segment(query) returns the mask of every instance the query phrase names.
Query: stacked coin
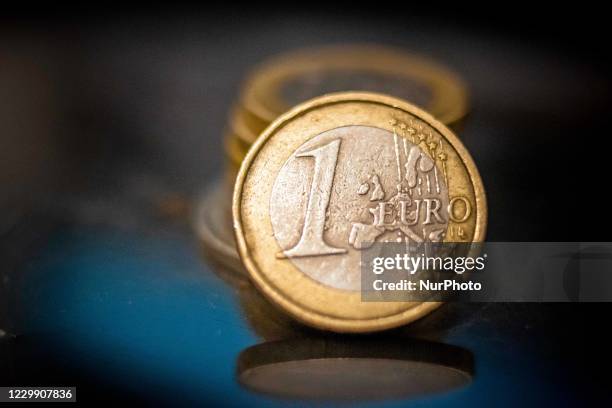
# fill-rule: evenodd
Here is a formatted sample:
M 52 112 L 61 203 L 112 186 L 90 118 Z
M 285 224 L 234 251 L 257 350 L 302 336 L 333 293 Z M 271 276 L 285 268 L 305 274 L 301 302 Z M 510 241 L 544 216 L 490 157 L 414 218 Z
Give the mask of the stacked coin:
M 255 69 L 245 83 L 238 103 L 232 112 L 225 142 L 227 156 L 234 167 L 239 167 L 249 148 L 265 128 L 280 115 L 297 104 L 321 95 L 345 91 L 366 91 L 386 94 L 406 100 L 426 110 L 443 123 L 452 127 L 458 124 L 467 112 L 468 106 L 466 87 L 456 74 L 445 67 L 424 58 L 396 49 L 378 46 L 335 46 L 296 51 L 273 58 Z
M 196 221 L 196 230 L 207 251 L 223 264 L 239 271 L 244 271 L 235 248 L 229 205 L 235 175 L 250 147 L 265 128 L 281 114 L 301 102 L 325 94 L 342 91 L 369 91 L 383 93 L 402 98 L 424 108 L 445 124 L 455 126 L 463 119 L 468 109 L 466 88 L 457 75 L 445 67 L 424 58 L 393 48 L 360 45 L 356 46 L 337 46 L 295 51 L 273 58 L 257 67 L 246 80 L 239 100 L 232 112 L 224 142 L 228 163 L 225 178 L 214 185 L 201 202 Z

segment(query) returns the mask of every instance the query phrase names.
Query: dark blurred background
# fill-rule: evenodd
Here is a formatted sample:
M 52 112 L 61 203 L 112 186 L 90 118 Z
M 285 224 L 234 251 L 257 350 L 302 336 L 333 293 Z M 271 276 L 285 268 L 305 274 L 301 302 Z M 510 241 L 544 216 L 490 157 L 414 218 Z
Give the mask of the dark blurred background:
M 240 406 L 253 396 L 232 383 L 235 352 L 262 339 L 242 324 L 242 314 L 224 285 L 201 277 L 212 272 L 201 256 L 190 228 L 189 207 L 207 185 L 223 172 L 222 138 L 228 112 L 250 67 L 272 55 L 304 46 L 352 43 L 372 43 L 395 46 L 433 58 L 458 72 L 468 84 L 472 108 L 459 134 L 479 166 L 489 199 L 489 241 L 607 241 L 606 198 L 610 172 L 607 158 L 611 88 L 607 14 L 585 4 L 545 9 L 513 3 L 452 7 L 413 4 L 291 3 L 273 6 L 268 4 L 111 6 L 96 4 L 74 9 L 55 4 L 41 8 L 12 6 L 0 18 L 0 222 L 2 265 L 0 285 L 0 385 L 57 384 L 76 385 L 82 389 L 79 399 L 95 398 L 149 400 L 153 388 L 170 400 L 179 389 L 190 402 L 217 401 Z M 472 404 L 506 397 L 506 404 L 542 405 L 552 401 L 573 404 L 607 397 L 607 379 L 597 372 L 609 363 L 606 328 L 609 304 L 527 305 L 461 307 L 456 315 L 469 314 L 469 323 L 450 330 L 454 334 L 436 339 L 465 346 L 473 352 L 482 376 L 456 399 L 421 400 L 428 404 Z M 511 362 L 487 359 L 498 352 L 512 355 Z M 190 385 L 177 385 L 171 379 L 184 379 Z

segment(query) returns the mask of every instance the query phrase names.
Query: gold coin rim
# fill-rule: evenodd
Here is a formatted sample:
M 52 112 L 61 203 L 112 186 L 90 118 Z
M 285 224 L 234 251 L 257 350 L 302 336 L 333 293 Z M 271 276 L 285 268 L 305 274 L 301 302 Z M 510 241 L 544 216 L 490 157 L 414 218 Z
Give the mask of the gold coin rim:
M 229 117 L 229 131 L 234 135 L 241 140 L 242 143 L 249 146 L 255 141 L 257 137 L 271 122 L 261 122 L 257 124 L 254 123 L 255 119 L 253 119 L 254 115 L 241 105 L 237 105 L 232 111 L 231 115 Z
M 250 149 L 250 145 L 248 145 L 238 136 L 235 133 L 231 132 L 225 135 L 223 139 L 224 150 L 226 155 L 229 159 L 232 166 L 239 168 L 249 149 Z
M 241 105 L 237 105 L 232 111 L 229 121 L 230 128 L 233 134 L 237 136 L 242 142 L 250 146 L 257 138 L 257 136 L 271 123 L 268 121 L 263 121 L 262 119 L 258 118 L 244 107 Z
M 457 136 L 446 126 L 427 112 L 403 100 L 383 94 L 364 92 L 341 92 L 318 97 L 298 105 L 275 120 L 264 131 L 249 150 L 238 171 L 232 203 L 233 222 L 238 252 L 252 282 L 274 304 L 298 320 L 309 325 L 323 329 L 339 332 L 367 332 L 385 330 L 412 322 L 428 314 L 440 306 L 443 302 L 387 302 L 413 304 L 413 306 L 394 314 L 365 319 L 343 318 L 323 314 L 307 309 L 295 302 L 286 294 L 280 292 L 266 281 L 265 274 L 258 267 L 249 250 L 244 233 L 241 208 L 243 185 L 253 163 L 261 149 L 274 134 L 287 123 L 307 112 L 323 106 L 339 103 L 360 102 L 377 103 L 395 109 L 402 110 L 425 122 L 441 134 L 457 153 L 464 165 L 471 181 L 474 192 L 476 211 L 476 221 L 473 242 L 483 242 L 486 233 L 487 207 L 486 197 L 481 177 L 471 156 Z M 338 296 L 340 292 L 320 284 L 322 297 Z
M 464 118 L 468 111 L 469 98 L 466 84 L 454 71 L 429 58 L 395 47 L 367 44 L 358 44 L 354 45 L 334 45 L 289 52 L 264 62 L 256 68 L 245 83 L 240 100 L 244 109 L 262 121 L 270 123 L 289 108 L 278 95 L 279 84 L 286 80 L 312 71 L 329 69 L 334 70 L 348 68 L 365 71 L 387 72 L 405 76 L 429 87 L 432 93 L 432 99 L 429 106 L 422 106 L 442 122 L 450 125 Z M 347 91 L 359 92 L 359 88 Z

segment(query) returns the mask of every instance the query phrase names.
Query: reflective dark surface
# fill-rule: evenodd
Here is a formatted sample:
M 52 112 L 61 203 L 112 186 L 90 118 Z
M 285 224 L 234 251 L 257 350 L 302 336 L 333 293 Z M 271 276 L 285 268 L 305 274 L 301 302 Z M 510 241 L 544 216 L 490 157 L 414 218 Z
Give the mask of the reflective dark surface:
M 28 263 L 23 275 L 13 277 L 9 284 L 16 289 L 14 303 L 18 310 L 17 337 L 5 336 L 2 349 L 8 353 L 8 364 L 2 367 L 14 383 L 33 382 L 78 384 L 86 392 L 109 398 L 131 396 L 138 400 L 214 402 L 238 405 L 255 402 L 270 405 L 284 404 L 288 399 L 328 401 L 363 399 L 377 404 L 402 405 L 407 400 L 435 406 L 451 403 L 465 406 L 477 403 L 514 406 L 519 401 L 529 405 L 579 403 L 585 384 L 573 353 L 580 351 L 565 343 L 564 318 L 577 314 L 570 305 L 504 305 L 450 304 L 415 325 L 386 334 L 366 336 L 326 335 L 300 326 L 274 310 L 247 284 L 222 279 L 201 259 L 198 246 L 184 228 L 176 227 L 140 231 L 91 226 L 55 230 Z M 269 367 L 257 376 L 244 371 L 255 367 Z M 280 368 L 270 367 L 271 363 L 295 363 Z
M 609 398 L 607 378 L 600 373 L 610 365 L 606 329 L 610 308 L 608 304 L 450 304 L 409 327 L 376 336 L 338 336 L 307 329 L 275 311 L 246 282 L 205 259 L 191 229 L 190 211 L 194 198 L 223 171 L 221 137 L 227 113 L 244 75 L 253 64 L 278 52 L 306 45 L 366 41 L 400 46 L 429 56 L 461 73 L 470 87 L 472 110 L 460 133 L 480 169 L 489 198 L 489 240 L 563 241 L 603 239 L 604 227 L 590 229 L 599 206 L 582 213 L 584 201 L 603 190 L 608 174 L 594 168 L 607 160 L 602 152 L 608 132 L 610 74 L 592 45 L 582 52 L 578 44 L 560 44 L 553 38 L 522 41 L 515 30 L 494 32 L 434 18 L 404 18 L 363 14 L 335 17 L 286 11 L 252 17 L 173 16 L 169 18 L 112 18 L 72 24 L 11 24 L 3 26 L 0 53 L 0 106 L 3 128 L 1 251 L 3 262 L 0 284 L 0 384 L 77 385 L 80 401 L 121 400 L 152 402 L 214 403 L 233 406 L 303 404 L 309 394 L 322 403 L 363 398 L 363 404 L 435 406 L 503 406 L 580 405 Z M 255 380 L 244 370 L 281 363 Z M 417 364 L 428 364 L 422 377 L 414 376 Z M 330 402 L 331 384 L 343 389 Z M 598 179 L 599 187 L 591 191 L 586 182 Z

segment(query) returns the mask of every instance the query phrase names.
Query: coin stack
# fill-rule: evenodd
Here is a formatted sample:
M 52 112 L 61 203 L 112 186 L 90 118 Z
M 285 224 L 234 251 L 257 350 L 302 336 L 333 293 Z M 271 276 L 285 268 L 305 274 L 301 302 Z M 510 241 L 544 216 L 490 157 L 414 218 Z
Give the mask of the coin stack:
M 227 131 L 224 138 L 225 152 L 228 162 L 225 176 L 211 187 L 200 203 L 196 221 L 196 230 L 207 252 L 220 262 L 238 271 L 244 271 L 235 247 L 230 209 L 231 198 L 235 176 L 250 147 L 258 137 L 277 117 L 297 104 L 324 94 L 346 91 L 366 91 L 387 94 L 410 102 L 425 109 L 446 125 L 456 128 L 467 113 L 468 101 L 466 88 L 459 76 L 447 68 L 435 62 L 399 49 L 370 45 L 351 45 L 347 46 L 333 46 L 294 51 L 270 59 L 254 69 L 245 82 L 238 102 L 231 113 Z
M 249 148 L 265 128 L 279 116 L 297 104 L 324 94 L 346 91 L 365 91 L 381 93 L 401 98 L 425 109 L 446 125 L 456 126 L 468 111 L 466 88 L 457 75 L 445 67 L 424 58 L 396 49 L 379 46 L 334 46 L 293 52 L 273 58 L 256 68 L 246 81 L 240 98 L 230 117 L 229 129 L 225 139 L 226 152 L 231 164 L 239 167 Z

